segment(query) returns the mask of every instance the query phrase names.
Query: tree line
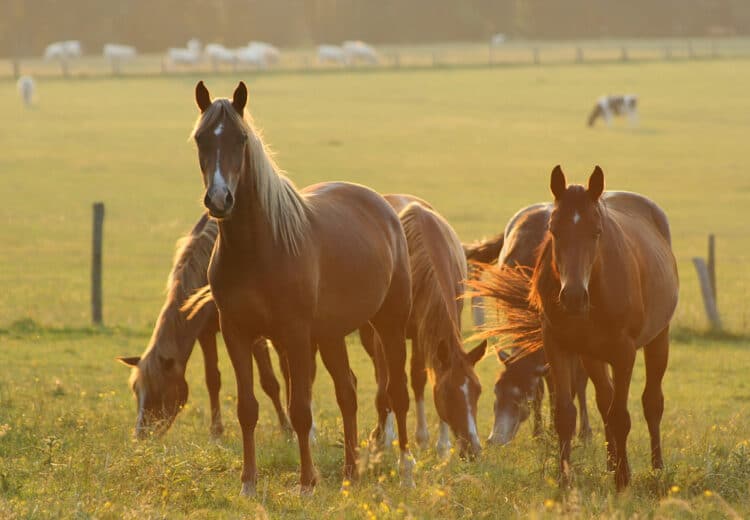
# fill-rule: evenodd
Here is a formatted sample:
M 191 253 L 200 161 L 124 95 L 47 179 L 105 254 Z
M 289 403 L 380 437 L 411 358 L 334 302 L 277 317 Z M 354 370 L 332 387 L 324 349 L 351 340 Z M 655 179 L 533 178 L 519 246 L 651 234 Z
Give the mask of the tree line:
M 336 43 L 348 39 L 360 39 L 377 44 L 399 44 L 483 40 L 499 32 L 514 38 L 556 39 L 718 36 L 750 34 L 750 0 L 261 0 L 0 0 L 0 55 L 21 57 L 40 55 L 48 43 L 59 40 L 76 39 L 81 41 L 86 52 L 97 53 L 106 42 L 134 45 L 142 52 L 160 52 L 171 46 L 183 46 L 188 39 L 195 37 L 205 42 L 215 42 L 230 46 L 241 46 L 252 40 L 266 41 L 279 46 L 304 46 L 322 43 Z

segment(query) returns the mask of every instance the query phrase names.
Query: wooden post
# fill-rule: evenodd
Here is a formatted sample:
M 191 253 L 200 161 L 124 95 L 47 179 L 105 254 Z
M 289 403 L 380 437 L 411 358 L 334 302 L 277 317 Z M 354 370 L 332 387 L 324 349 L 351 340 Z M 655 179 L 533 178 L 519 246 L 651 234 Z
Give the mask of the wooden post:
M 695 257 L 691 260 L 693 260 L 699 279 L 704 306 L 709 321 L 713 330 L 721 330 L 722 326 L 717 307 L 716 302 L 713 296 L 711 288 L 711 284 L 706 263 L 703 258 Z
M 12 60 L 13 71 L 13 75 L 16 80 L 20 77 L 20 61 L 17 57 Z
M 539 48 L 535 46 L 532 50 L 533 56 L 533 62 L 536 66 L 540 64 L 540 57 Z
M 102 255 L 103 233 L 104 207 L 104 203 L 98 202 L 93 204 L 93 224 L 92 257 L 91 287 L 92 320 L 95 325 L 101 325 L 103 321 L 102 318 Z
M 708 239 L 708 245 L 707 268 L 710 284 L 712 294 L 714 301 L 717 301 L 716 275 L 715 272 L 715 238 L 714 234 L 709 234 Z
M 584 55 L 583 50 L 581 47 L 577 47 L 576 50 L 576 62 L 579 63 L 583 63 L 584 61 Z
M 666 60 L 671 60 L 672 55 L 671 52 L 671 46 L 667 45 L 664 50 Z
M 628 54 L 627 47 L 623 46 L 621 49 L 621 61 L 626 62 L 629 60 L 629 56 Z

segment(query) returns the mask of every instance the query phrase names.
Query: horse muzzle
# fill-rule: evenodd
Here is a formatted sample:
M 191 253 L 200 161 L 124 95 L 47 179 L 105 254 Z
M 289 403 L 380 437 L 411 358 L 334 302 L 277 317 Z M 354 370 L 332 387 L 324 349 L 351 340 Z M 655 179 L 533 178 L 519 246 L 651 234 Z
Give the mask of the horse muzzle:
M 227 218 L 231 213 L 234 203 L 234 199 L 230 190 L 224 186 L 220 188 L 212 188 L 207 191 L 204 200 L 204 204 L 212 217 L 220 219 Z
M 559 297 L 560 303 L 565 312 L 572 315 L 584 315 L 588 313 L 589 307 L 589 293 L 586 287 L 574 287 L 566 285 L 562 287 Z

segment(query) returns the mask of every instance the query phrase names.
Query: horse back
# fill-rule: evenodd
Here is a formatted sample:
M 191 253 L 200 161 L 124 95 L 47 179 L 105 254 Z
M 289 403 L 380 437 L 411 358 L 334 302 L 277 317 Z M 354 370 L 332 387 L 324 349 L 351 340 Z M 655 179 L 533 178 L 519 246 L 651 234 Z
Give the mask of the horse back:
M 537 251 L 546 236 L 551 212 L 554 206 L 549 203 L 539 203 L 525 208 L 516 213 L 507 224 L 505 230 L 505 240 L 499 256 L 498 265 L 506 265 L 510 267 L 520 266 L 533 268 L 536 262 Z
M 671 236 L 666 215 L 653 201 L 641 195 L 628 192 L 607 192 L 602 198 L 603 205 L 607 210 L 607 214 L 622 230 L 626 247 L 630 250 L 638 275 L 633 277 L 634 283 L 639 283 L 639 287 L 643 309 L 643 323 L 637 341 L 639 346 L 649 343 L 670 321 L 677 304 L 679 282 L 675 258 L 671 248 Z

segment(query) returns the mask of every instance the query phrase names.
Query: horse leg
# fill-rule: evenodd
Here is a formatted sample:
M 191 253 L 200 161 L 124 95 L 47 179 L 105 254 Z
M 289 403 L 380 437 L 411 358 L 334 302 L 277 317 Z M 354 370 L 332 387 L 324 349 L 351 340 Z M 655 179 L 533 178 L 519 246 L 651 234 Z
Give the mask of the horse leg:
M 545 381 L 541 377 L 535 390 L 532 403 L 533 419 L 533 436 L 537 437 L 541 436 L 543 429 L 542 408 L 545 390 L 544 391 Z
M 300 464 L 301 468 L 300 477 L 301 493 L 306 494 L 312 492 L 318 480 L 318 475 L 312 460 L 310 434 L 312 423 L 311 398 L 314 358 L 314 349 L 312 345 L 309 330 L 286 330 L 283 337 L 278 339 L 287 357 L 290 383 L 290 418 L 297 436 L 300 454 Z M 276 343 L 277 338 L 270 338 Z
M 343 475 L 345 480 L 352 481 L 358 479 L 357 460 L 357 397 L 356 393 L 357 379 L 350 367 L 344 337 L 330 342 L 319 342 L 320 355 L 326 368 L 333 379 L 337 401 L 342 415 L 344 431 L 345 461 Z
M 627 341 L 613 347 L 617 356 L 612 361 L 614 385 L 614 392 L 611 406 L 607 418 L 607 422 L 611 427 L 615 442 L 616 453 L 615 468 L 615 481 L 617 490 L 621 491 L 628 486 L 630 479 L 630 469 L 627 456 L 627 439 L 631 426 L 630 416 L 627 407 L 628 396 L 636 352 L 635 346 Z
M 218 367 L 218 362 L 216 338 L 217 330 L 205 330 L 199 334 L 198 339 L 204 358 L 204 364 L 205 378 L 210 400 L 211 418 L 210 432 L 212 437 L 216 438 L 222 435 L 223 431 L 223 426 L 221 418 L 221 411 L 219 399 L 219 393 L 221 386 L 221 377 Z
M 663 463 L 661 451 L 660 424 L 663 413 L 664 401 L 662 390 L 662 380 L 667 367 L 669 344 L 669 325 L 652 342 L 645 346 L 644 351 L 646 378 L 646 383 L 642 398 L 642 404 L 650 435 L 651 449 L 651 461 L 653 469 L 663 469 Z
M 412 351 L 410 368 L 411 384 L 415 400 L 417 416 L 416 441 L 419 447 L 424 449 L 428 446 L 429 440 L 429 435 L 424 400 L 424 390 L 427 378 L 424 356 L 421 345 L 416 337 L 412 339 Z M 439 445 L 437 450 L 440 451 Z
M 580 357 L 576 364 L 574 372 L 574 389 L 579 405 L 579 417 L 580 421 L 578 438 L 587 442 L 591 439 L 592 434 L 587 407 L 587 398 L 586 393 L 588 382 L 588 377 L 582 363 Z
M 608 413 L 612 403 L 613 395 L 613 385 L 607 367 L 606 363 L 584 356 L 579 356 L 588 376 L 594 384 L 597 408 L 602 418 L 604 426 L 607 451 L 607 471 L 613 471 L 615 467 L 616 453 L 616 445 L 611 426 L 608 421 Z
M 254 394 L 252 357 L 247 351 L 247 345 L 254 339 L 253 335 L 247 333 L 225 318 L 221 318 L 221 328 L 229 356 L 235 372 L 237 387 L 237 413 L 241 429 L 243 444 L 243 467 L 241 475 L 242 486 L 241 494 L 245 496 L 254 496 L 256 490 L 257 474 L 254 433 L 258 418 L 258 402 Z
M 368 323 L 359 329 L 361 343 L 372 360 L 374 365 L 375 377 L 377 384 L 377 390 L 375 400 L 375 404 L 379 422 L 370 434 L 370 439 L 378 449 L 382 449 L 393 441 L 395 437 L 393 433 L 392 416 L 389 407 L 387 388 L 387 365 L 384 357 L 380 340 L 373 326 Z
M 569 486 L 572 477 L 570 463 L 571 444 L 576 425 L 576 410 L 572 400 L 571 383 L 572 369 L 575 359 L 572 354 L 545 340 L 545 353 L 550 363 L 555 382 L 555 399 L 554 422 L 559 441 L 560 457 L 560 482 L 562 486 Z
M 289 434 L 293 432 L 288 416 L 281 403 L 280 396 L 280 386 L 278 381 L 275 376 L 268 349 L 267 340 L 262 337 L 258 337 L 253 344 L 253 356 L 257 365 L 261 386 L 263 390 L 272 401 L 277 414 L 281 429 L 284 433 Z

